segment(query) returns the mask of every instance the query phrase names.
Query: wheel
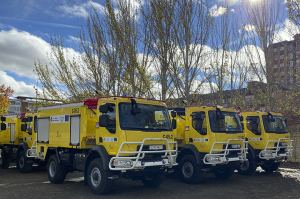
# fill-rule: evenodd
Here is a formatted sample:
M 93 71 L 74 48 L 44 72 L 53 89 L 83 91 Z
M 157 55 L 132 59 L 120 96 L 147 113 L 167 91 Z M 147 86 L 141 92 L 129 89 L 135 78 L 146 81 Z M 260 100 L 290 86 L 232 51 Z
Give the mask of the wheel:
M 152 173 L 152 175 L 144 175 L 142 179 L 142 181 L 144 185 L 144 186 L 148 187 L 155 188 L 159 187 L 163 181 L 163 177 L 164 177 L 162 173 L 160 172 L 155 174 Z
M 196 158 L 192 155 L 185 155 L 180 159 L 178 168 L 177 169 L 177 174 L 178 174 L 180 179 L 184 182 L 192 184 L 200 182 L 202 178 L 201 173 L 200 166 L 201 165 L 197 164 Z
M 263 170 L 265 170 L 266 173 L 271 173 L 277 170 L 278 170 L 280 164 L 279 162 L 269 161 L 265 161 L 261 166 Z
M 8 154 L 2 151 L 1 157 L 2 156 L 1 160 L 2 160 L 1 168 L 4 169 L 8 169 L 10 165 L 10 163 L 9 159 Z
M 32 171 L 32 164 L 33 164 L 31 160 L 29 160 L 26 156 L 26 151 L 22 150 L 24 151 L 22 151 L 18 154 L 17 163 L 17 167 L 20 172 L 24 173 Z
M 249 148 L 247 156 L 248 161 L 246 161 L 242 163 L 241 164 L 239 169 L 239 173 L 243 175 L 253 175 L 255 172 L 257 168 L 257 162 L 256 164 L 255 154 L 253 150 L 254 149 Z
M 51 183 L 58 184 L 63 183 L 67 172 L 65 167 L 61 164 L 60 164 L 56 155 L 51 155 L 48 161 L 48 162 L 47 166 L 48 178 Z
M 217 166 L 213 171 L 215 175 L 218 179 L 229 179 L 234 173 L 234 168 L 228 165 L 223 165 L 225 166 Z
M 95 158 L 97 159 L 92 160 L 88 166 L 87 173 L 87 182 L 92 191 L 96 194 L 104 194 L 110 192 L 110 191 L 112 187 L 112 182 L 109 178 L 108 180 L 109 175 L 109 171 L 105 170 L 103 167 L 101 160 L 99 158 Z

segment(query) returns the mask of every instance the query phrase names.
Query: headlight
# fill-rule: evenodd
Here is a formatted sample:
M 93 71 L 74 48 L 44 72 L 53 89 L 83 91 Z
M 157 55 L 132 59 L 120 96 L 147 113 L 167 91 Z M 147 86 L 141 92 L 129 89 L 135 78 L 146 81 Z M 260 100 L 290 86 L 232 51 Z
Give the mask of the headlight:
M 287 147 L 289 145 L 286 143 L 281 143 L 283 142 L 279 143 L 279 146 L 282 147 Z
M 113 165 L 116 167 L 121 167 L 130 168 L 132 165 L 132 161 L 130 160 L 116 160 L 118 159 L 114 160 Z
M 241 147 L 241 145 L 239 144 L 231 144 L 230 147 L 232 149 L 240 149 Z

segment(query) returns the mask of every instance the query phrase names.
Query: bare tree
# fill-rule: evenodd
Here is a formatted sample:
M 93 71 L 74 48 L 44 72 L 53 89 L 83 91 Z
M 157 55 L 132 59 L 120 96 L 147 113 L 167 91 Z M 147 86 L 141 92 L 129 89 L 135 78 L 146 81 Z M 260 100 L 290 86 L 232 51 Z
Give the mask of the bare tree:
M 258 3 L 248 3 L 245 7 L 244 11 L 246 15 L 245 20 L 245 27 L 249 26 L 248 30 L 246 31 L 248 40 L 248 44 L 251 44 L 257 48 L 254 52 L 253 49 L 249 49 L 248 53 L 251 64 L 252 69 L 259 80 L 260 81 L 265 81 L 267 77 L 267 73 L 266 69 L 268 65 L 268 46 L 274 42 L 275 37 L 278 30 L 277 25 L 280 20 L 283 16 L 280 6 L 281 2 L 277 0 L 262 0 Z M 263 58 L 258 50 L 262 49 L 263 53 Z
M 151 49 L 151 54 L 153 57 L 152 63 L 152 67 L 157 72 L 153 76 L 154 81 L 159 83 L 160 87 L 159 95 L 162 100 L 166 100 L 168 98 L 172 95 L 172 91 L 171 87 L 172 81 L 170 77 L 169 71 L 172 64 L 174 60 L 175 49 L 176 47 L 174 35 L 174 20 L 175 5 L 177 0 L 154 0 L 145 2 L 142 13 L 145 21 L 149 26 L 148 30 L 151 35 L 148 43 Z
M 188 0 L 186 1 L 177 1 L 175 8 L 176 23 L 174 23 L 174 27 L 176 42 L 177 47 L 175 60 L 172 65 L 171 70 L 170 70 L 172 79 L 177 92 L 177 96 L 181 96 L 182 98 L 186 100 L 190 103 L 191 101 L 190 95 L 192 91 L 198 92 L 204 82 L 201 76 L 201 70 L 204 69 L 203 62 L 205 58 L 205 53 L 204 55 L 206 44 L 207 44 L 212 23 L 212 19 L 209 14 L 206 3 L 203 1 L 198 1 Z M 194 85 L 197 81 L 197 86 Z
M 87 31 L 81 33 L 81 54 L 74 58 L 69 58 L 62 42 L 52 42 L 53 47 L 51 56 L 52 62 L 51 67 L 46 65 L 36 64 L 36 71 L 43 86 L 49 96 L 60 99 L 65 98 L 77 101 L 89 96 L 100 95 L 125 95 L 151 96 L 151 86 L 150 77 L 147 70 L 149 64 L 148 59 L 149 53 L 148 49 L 149 42 L 145 41 L 149 39 L 146 29 L 148 24 L 138 24 L 136 19 L 138 14 L 133 8 L 130 1 L 120 1 L 114 8 L 111 1 L 107 0 L 105 13 L 99 14 L 93 9 L 87 23 Z M 141 53 L 139 49 L 140 45 L 144 45 Z
M 277 0 L 263 0 L 257 3 L 249 3 L 245 7 L 244 13 L 246 13 L 245 26 L 249 26 L 246 30 L 248 46 L 247 53 L 250 66 L 253 73 L 257 79 L 261 82 L 265 82 L 276 77 L 271 77 L 270 73 L 268 73 L 268 67 L 271 67 L 269 60 L 269 54 L 268 49 L 269 45 L 273 44 L 278 30 L 277 24 L 283 17 L 282 13 L 282 9 L 280 8 L 281 2 Z M 267 84 L 267 89 L 266 93 L 260 92 L 266 96 L 264 104 L 271 109 L 274 105 L 273 100 L 276 89 L 276 85 Z

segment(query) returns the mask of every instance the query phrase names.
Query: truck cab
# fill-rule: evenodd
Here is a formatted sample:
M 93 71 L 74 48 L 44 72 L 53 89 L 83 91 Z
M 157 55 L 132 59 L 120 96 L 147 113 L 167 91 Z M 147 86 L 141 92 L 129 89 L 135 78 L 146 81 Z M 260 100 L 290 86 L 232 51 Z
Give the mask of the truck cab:
M 182 181 L 189 183 L 196 183 L 202 180 L 202 176 L 203 172 L 211 171 L 219 178 L 229 178 L 233 173 L 235 169 L 238 169 L 241 162 L 246 161 L 247 143 L 245 139 L 239 117 L 233 109 L 216 107 L 199 106 L 201 107 L 192 107 L 169 109 L 177 112 L 172 114 L 173 116 L 177 120 L 176 137 L 179 147 L 178 163 L 177 172 Z
M 262 112 L 259 111 L 255 112 L 242 112 L 242 122 L 245 136 L 249 143 L 248 157 L 248 161 L 241 165 L 240 172 L 244 174 L 250 175 L 254 173 L 257 167 L 260 166 L 267 172 L 272 172 L 278 169 L 280 163 L 284 161 L 291 155 L 292 149 L 292 142 L 290 139 L 290 133 L 288 132 L 286 120 L 281 113 L 267 112 Z
M 104 151 L 107 155 L 107 166 L 109 175 L 124 176 L 135 179 L 141 179 L 145 186 L 156 187 L 160 185 L 162 179 L 163 171 L 176 165 L 177 147 L 173 128 L 176 121 L 170 119 L 168 111 L 164 102 L 155 100 L 151 100 L 140 98 L 116 97 L 110 98 L 99 98 L 98 105 L 97 115 L 99 119 L 96 130 L 96 147 L 92 150 Z M 99 192 L 105 185 L 100 182 L 99 186 L 95 186 L 97 181 L 100 177 L 100 173 L 105 171 L 100 166 L 100 160 L 96 158 L 88 158 L 87 177 L 88 183 L 94 192 Z M 102 172 L 94 172 L 100 170 Z

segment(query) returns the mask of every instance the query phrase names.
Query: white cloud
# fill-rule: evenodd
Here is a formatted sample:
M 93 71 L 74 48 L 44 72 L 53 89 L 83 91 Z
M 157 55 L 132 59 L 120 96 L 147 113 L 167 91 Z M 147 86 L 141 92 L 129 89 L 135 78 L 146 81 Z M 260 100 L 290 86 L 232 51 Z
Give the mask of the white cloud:
M 51 51 L 51 45 L 47 42 L 41 38 L 31 34 L 27 32 L 21 31 L 14 29 L 6 31 L 0 31 L 0 71 L 9 71 L 14 73 L 20 76 L 25 76 L 29 78 L 35 78 L 34 67 L 34 62 L 38 61 L 43 64 L 50 64 L 49 60 L 49 56 Z M 80 54 L 74 50 L 70 48 L 64 48 L 65 51 L 68 58 L 78 57 Z
M 209 9 L 209 11 L 210 15 L 214 17 L 217 17 L 223 15 L 227 12 L 227 8 L 221 6 L 215 5 L 213 6 Z
M 29 85 L 21 81 L 16 81 L 12 76 L 8 76 L 6 72 L 11 72 L 16 74 L 21 77 L 25 77 L 31 79 L 37 79 L 36 75 L 33 70 L 34 70 L 34 62 L 38 61 L 42 64 L 48 64 L 51 70 L 52 65 L 49 60 L 51 49 L 51 45 L 47 42 L 41 38 L 31 34 L 27 32 L 21 31 L 14 29 L 9 30 L 5 31 L 4 30 L 0 31 L 0 72 L 1 74 L 0 83 L 4 83 L 9 85 L 16 91 L 14 95 L 32 95 L 33 89 L 33 85 Z M 82 55 L 71 48 L 64 48 L 66 55 L 67 59 L 71 60 Z
M 47 63 L 47 54 L 50 50 L 50 46 L 47 42 L 42 39 L 27 32 L 19 31 L 15 29 L 13 29 L 6 31 L 0 31 L 0 70 L 13 72 L 21 76 L 31 77 L 35 75 L 33 71 L 34 62 L 39 60 L 43 63 Z
M 0 77 L 1 83 L 3 82 L 7 86 L 11 87 L 14 91 L 14 96 L 35 96 L 35 94 L 34 85 L 26 84 L 25 82 L 21 81 L 16 81 L 13 77 L 9 76 L 6 72 L 2 71 L 0 71 Z
M 103 13 L 105 11 L 105 7 L 98 3 L 92 1 L 88 1 L 88 2 L 77 5 L 78 4 L 68 5 L 66 4 L 58 7 L 58 10 L 63 12 L 65 15 L 75 17 L 87 18 L 89 16 L 89 12 L 93 9 L 94 9 L 99 12 Z

